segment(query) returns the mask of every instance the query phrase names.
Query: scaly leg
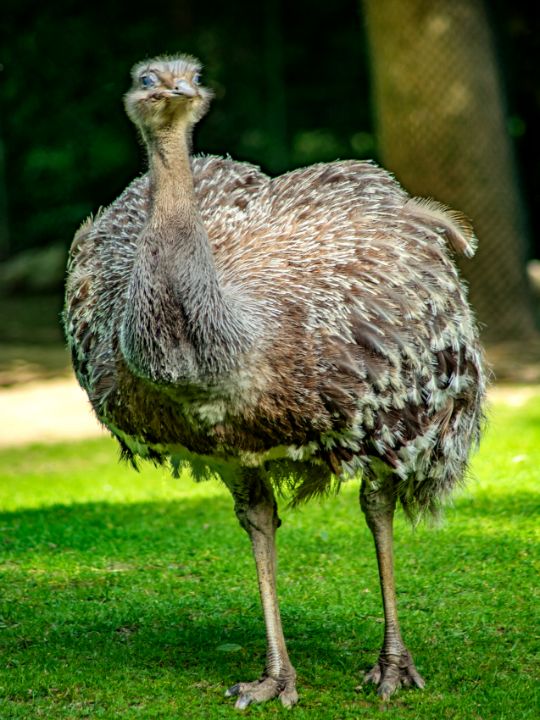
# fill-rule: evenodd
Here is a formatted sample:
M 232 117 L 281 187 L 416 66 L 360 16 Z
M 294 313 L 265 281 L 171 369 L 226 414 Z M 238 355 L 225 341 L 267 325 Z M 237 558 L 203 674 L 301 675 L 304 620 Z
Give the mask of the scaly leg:
M 420 688 L 424 687 L 425 682 L 416 669 L 411 656 L 402 640 L 398 621 L 393 564 L 393 521 L 396 499 L 390 483 L 371 491 L 369 483 L 363 482 L 360 494 L 360 503 L 375 542 L 385 621 L 384 641 L 377 663 L 365 677 L 365 682 L 372 682 L 378 686 L 378 694 L 385 700 L 399 687 L 414 685 Z
M 235 503 L 235 511 L 241 525 L 249 535 L 256 564 L 260 594 L 266 627 L 267 645 L 266 668 L 260 680 L 247 683 L 239 683 L 227 690 L 226 696 L 238 696 L 235 707 L 242 710 L 252 703 L 263 702 L 278 696 L 284 706 L 291 706 L 297 703 L 298 697 L 295 685 L 296 674 L 288 656 L 281 621 L 276 590 L 276 571 L 275 532 L 280 523 L 277 512 L 277 504 L 270 484 L 257 469 L 244 470 L 241 479 L 230 487 Z

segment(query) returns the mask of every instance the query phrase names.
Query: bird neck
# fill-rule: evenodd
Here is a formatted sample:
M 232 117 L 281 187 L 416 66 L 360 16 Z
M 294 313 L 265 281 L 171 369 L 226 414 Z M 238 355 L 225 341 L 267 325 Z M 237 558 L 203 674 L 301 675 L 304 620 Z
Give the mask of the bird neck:
M 122 331 L 122 348 L 128 363 L 137 374 L 153 381 L 171 384 L 194 383 L 221 375 L 236 365 L 239 355 L 253 343 L 251 312 L 239 299 L 224 291 L 220 284 L 208 235 L 197 205 L 190 162 L 190 129 L 185 127 L 146 136 L 149 158 L 150 208 L 146 223 L 138 239 L 135 261 L 129 288 L 129 300 Z
M 192 172 L 190 163 L 191 141 L 191 126 L 180 121 L 170 127 L 143 133 L 148 152 L 151 207 L 148 224 L 158 225 L 161 218 L 167 222 L 172 218 L 177 218 L 184 214 L 193 215 L 198 213 L 195 197 Z

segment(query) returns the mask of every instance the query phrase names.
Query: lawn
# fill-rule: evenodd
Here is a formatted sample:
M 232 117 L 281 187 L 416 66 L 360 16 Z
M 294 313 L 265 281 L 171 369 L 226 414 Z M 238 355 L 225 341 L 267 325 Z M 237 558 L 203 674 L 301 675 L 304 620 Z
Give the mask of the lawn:
M 228 685 L 257 677 L 264 664 L 264 630 L 248 541 L 236 523 L 228 493 L 216 483 L 195 484 L 186 476 L 177 480 L 146 464 L 139 475 L 119 462 L 113 441 L 94 441 L 6 450 L 0 453 L 0 647 L 0 718 L 238 718 L 223 692 Z M 376 660 L 382 632 L 381 609 L 374 552 L 369 533 L 358 510 L 357 487 L 352 483 L 337 497 L 282 514 L 283 526 L 279 533 L 279 582 L 283 619 L 292 660 L 297 669 L 300 703 L 290 714 L 276 702 L 247 709 L 246 715 L 340 720 L 356 718 L 486 720 L 490 718 L 514 720 L 538 718 L 539 616 L 537 545 L 540 466 L 540 390 L 516 407 L 500 400 L 493 405 L 489 430 L 472 466 L 472 477 L 438 528 L 423 525 L 412 531 L 401 516 L 396 529 L 397 578 L 403 631 L 418 668 L 427 680 L 425 691 L 401 690 L 386 704 L 370 688 L 354 691 L 363 673 Z

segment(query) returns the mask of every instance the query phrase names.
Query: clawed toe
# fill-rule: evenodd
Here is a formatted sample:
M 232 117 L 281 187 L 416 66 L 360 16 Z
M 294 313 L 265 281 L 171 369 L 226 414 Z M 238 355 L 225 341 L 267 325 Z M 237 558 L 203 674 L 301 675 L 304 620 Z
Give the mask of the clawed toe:
M 364 683 L 372 683 L 378 686 L 377 692 L 383 700 L 387 700 L 400 686 L 415 686 L 421 689 L 425 687 L 425 682 L 421 675 L 417 671 L 411 656 L 406 649 L 399 655 L 381 655 L 378 662 L 364 677 Z
M 298 697 L 295 686 L 294 679 L 278 679 L 270 677 L 265 677 L 258 681 L 246 683 L 237 683 L 225 692 L 225 697 L 237 697 L 235 705 L 236 709 L 243 710 L 253 703 L 260 703 L 278 697 L 285 707 L 291 707 L 297 703 Z
M 364 679 L 364 684 L 372 683 L 376 685 L 380 684 L 381 676 L 381 668 L 378 662 L 369 672 L 365 674 Z

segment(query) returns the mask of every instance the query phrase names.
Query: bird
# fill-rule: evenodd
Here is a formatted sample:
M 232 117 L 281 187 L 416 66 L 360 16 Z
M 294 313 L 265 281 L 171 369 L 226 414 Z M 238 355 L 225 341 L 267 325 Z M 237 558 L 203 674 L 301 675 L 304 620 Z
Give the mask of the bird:
M 385 700 L 402 686 L 425 686 L 402 636 L 398 619 L 393 564 L 393 517 L 399 505 L 412 522 L 437 513 L 452 490 L 466 478 L 471 451 L 478 445 L 485 418 L 486 370 L 477 324 L 453 255 L 473 256 L 477 242 L 469 219 L 433 200 L 411 197 L 391 174 L 371 161 L 347 160 L 316 164 L 272 178 L 252 164 L 218 156 L 198 156 L 193 153 L 193 129 L 209 108 L 212 92 L 202 84 L 200 60 L 183 54 L 146 59 L 134 66 L 124 106 L 142 139 L 148 157 L 148 171 L 134 180 L 111 205 L 83 223 L 76 233 L 69 253 L 63 322 L 76 376 L 100 421 L 118 441 L 122 456 L 136 465 L 143 458 L 168 466 L 175 475 L 187 465 L 196 480 L 217 479 L 231 492 L 236 517 L 250 539 L 256 566 L 267 641 L 266 663 L 260 678 L 235 684 L 225 692 L 239 710 L 277 697 L 285 707 L 297 703 L 296 672 L 287 651 L 276 589 L 275 535 L 280 522 L 276 497 L 286 494 L 293 506 L 338 491 L 344 483 L 359 480 L 359 503 L 375 543 L 385 623 L 384 636 L 378 659 L 364 677 Z

